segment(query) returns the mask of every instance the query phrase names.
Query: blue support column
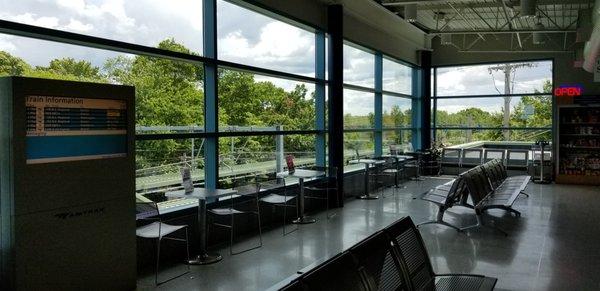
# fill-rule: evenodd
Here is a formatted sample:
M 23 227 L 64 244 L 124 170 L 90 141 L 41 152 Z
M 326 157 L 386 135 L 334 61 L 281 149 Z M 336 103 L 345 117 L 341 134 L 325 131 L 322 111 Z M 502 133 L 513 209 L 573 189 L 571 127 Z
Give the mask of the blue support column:
M 422 103 L 421 92 L 421 88 L 422 76 L 419 68 L 413 68 L 412 73 L 412 105 L 412 118 L 411 122 L 412 132 L 412 144 L 414 149 L 420 149 L 421 147 L 422 113 L 421 115 L 422 110 L 421 107 Z
M 383 139 L 382 135 L 383 121 L 382 94 L 383 88 L 383 55 L 378 51 L 375 55 L 374 75 L 375 79 L 374 114 L 374 129 L 375 127 L 374 136 L 374 145 L 375 147 L 374 152 L 377 157 L 382 156 L 382 147 Z
M 316 166 L 326 166 L 326 140 L 325 136 L 326 126 L 326 115 L 325 80 L 326 78 L 325 73 L 326 69 L 325 54 L 326 56 L 325 47 L 326 37 L 324 31 L 317 31 L 315 34 L 315 74 L 318 81 L 315 86 L 315 104 L 316 120 L 315 129 L 321 131 L 316 137 L 315 147 L 316 153 Z
M 217 65 L 214 63 L 204 63 L 204 90 L 205 102 L 204 106 L 205 118 L 205 132 L 210 133 L 218 132 L 218 80 Z M 204 49 L 204 56 L 215 59 L 217 58 L 217 39 L 216 0 L 203 0 L 203 21 L 204 33 L 203 37 Z M 218 137 L 207 137 L 205 140 L 205 187 L 208 189 L 214 189 L 218 187 L 219 165 Z

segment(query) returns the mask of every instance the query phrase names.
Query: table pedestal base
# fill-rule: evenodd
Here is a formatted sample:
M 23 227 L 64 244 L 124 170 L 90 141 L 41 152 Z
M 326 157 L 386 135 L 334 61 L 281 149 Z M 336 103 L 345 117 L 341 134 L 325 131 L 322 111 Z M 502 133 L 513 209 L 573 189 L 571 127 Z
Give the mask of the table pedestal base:
M 303 216 L 298 218 L 293 221 L 294 224 L 306 224 L 315 223 L 316 221 L 316 219 L 308 217 L 309 216 Z
M 358 199 L 369 200 L 374 200 L 379 198 L 378 196 L 368 195 L 362 195 L 357 197 Z
M 222 256 L 219 254 L 210 254 L 207 253 L 196 256 L 195 258 L 188 261 L 188 264 L 193 265 L 203 265 L 212 264 L 218 262 L 222 260 Z

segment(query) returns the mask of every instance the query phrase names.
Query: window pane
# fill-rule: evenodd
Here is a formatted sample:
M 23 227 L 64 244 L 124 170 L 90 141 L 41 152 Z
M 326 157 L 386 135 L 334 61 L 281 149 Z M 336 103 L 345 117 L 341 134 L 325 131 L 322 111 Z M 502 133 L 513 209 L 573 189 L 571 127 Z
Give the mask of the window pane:
M 408 144 L 412 144 L 412 130 L 408 129 L 400 129 L 396 130 L 389 130 L 383 131 L 383 135 L 382 152 L 385 154 L 390 153 L 390 145 L 395 145 L 397 149 L 401 151 L 408 148 Z
M 388 91 L 400 93 L 408 95 L 412 95 L 412 68 L 408 66 L 383 58 L 383 90 Z
M 130 85 L 136 88 L 136 125 L 146 127 L 137 129 L 143 132 L 162 132 L 203 130 L 204 119 L 203 114 L 203 91 L 202 87 L 203 71 L 201 67 L 187 63 L 130 54 L 115 53 L 110 51 L 7 35 L 0 35 L 0 47 L 4 48 L 0 53 L 0 58 L 12 65 L 0 67 L 0 76 L 13 75 L 68 80 Z M 167 43 L 177 49 L 178 45 L 172 42 Z M 186 128 L 177 128 L 173 126 L 186 126 Z M 43 46 L 44 50 L 36 49 Z
M 383 107 L 383 128 L 406 127 L 412 127 L 412 100 L 407 98 L 398 97 L 386 95 L 383 95 L 382 101 Z
M 437 126 L 462 127 L 502 127 L 506 125 L 508 127 L 549 127 L 552 123 L 552 101 L 551 96 L 524 96 L 522 97 L 508 97 L 472 98 L 437 99 L 437 114 L 436 118 Z M 504 121 L 504 107 L 507 100 L 510 102 L 508 114 L 509 118 L 508 125 Z
M 300 167 L 311 166 L 315 164 L 315 135 L 287 135 L 285 136 L 260 136 L 226 137 L 220 138 L 219 143 L 219 159 L 220 163 L 219 172 L 219 181 L 222 185 L 227 184 L 240 177 L 252 176 L 257 174 L 274 176 L 276 172 L 283 171 L 286 166 L 285 156 L 293 154 L 295 166 Z M 283 152 L 276 151 L 278 142 L 283 142 Z M 278 168 L 277 159 L 280 159 L 281 163 Z
M 194 139 L 160 140 L 147 140 L 136 141 L 136 192 L 139 194 L 150 194 L 165 191 L 176 188 L 181 187 L 182 180 L 180 170 L 183 164 L 183 156 L 187 159 L 188 163 L 191 167 L 192 178 L 195 185 L 202 185 L 204 182 L 204 139 L 200 138 Z
M 315 76 L 315 34 L 305 30 L 222 0 L 217 0 L 217 16 L 218 54 L 220 59 L 233 62 L 313 77 Z
M 345 89 L 344 92 L 343 104 L 344 112 L 344 128 L 350 129 L 365 128 L 374 128 L 374 94 L 360 91 Z
M 523 94 L 541 92 L 551 93 L 552 87 L 552 61 L 539 61 L 535 62 L 526 62 L 494 64 L 437 68 L 437 96 L 481 95 L 512 94 Z
M 244 72 L 222 69 L 219 75 L 219 123 L 221 131 L 247 131 L 274 130 L 278 125 L 280 130 L 306 130 L 315 128 L 315 119 L 314 84 L 310 84 L 269 77 Z
M 348 84 L 361 86 L 370 88 L 374 88 L 374 55 L 344 43 L 343 49 L 344 83 Z
M 364 164 L 348 164 L 347 162 L 357 158 L 357 156 L 362 158 L 366 157 L 370 157 L 374 155 L 374 136 L 372 132 L 344 132 L 344 156 L 347 166 L 345 166 L 345 170 L 352 169 L 364 169 Z
M 161 1 L 148 0 L 126 1 L 99 0 L 91 1 L 40 1 L 26 0 L 24 1 L 2 1 L 2 11 L 0 11 L 0 19 L 43 27 L 99 37 L 154 47 L 158 46 L 172 51 L 173 47 L 159 45 L 167 39 L 180 44 L 188 48 L 185 53 L 202 54 L 203 49 L 202 38 L 202 0 L 178 0 L 170 1 L 168 5 Z

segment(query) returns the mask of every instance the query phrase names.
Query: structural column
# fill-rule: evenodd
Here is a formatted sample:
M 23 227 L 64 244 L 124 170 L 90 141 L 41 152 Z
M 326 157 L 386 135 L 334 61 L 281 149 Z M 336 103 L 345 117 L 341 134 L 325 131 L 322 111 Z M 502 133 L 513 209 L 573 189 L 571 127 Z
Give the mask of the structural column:
M 322 30 L 315 33 L 315 69 L 317 81 L 315 89 L 315 104 L 316 120 L 315 129 L 321 132 L 316 137 L 315 147 L 316 151 L 316 166 L 325 166 L 326 164 L 325 148 L 326 144 L 326 138 L 325 134 L 326 128 L 326 96 L 325 92 L 326 88 L 325 83 L 326 64 L 325 60 L 326 50 L 325 52 L 326 46 L 325 44 L 326 40 L 325 34 Z
M 418 111 L 419 115 L 420 139 L 420 145 L 417 145 L 417 148 L 426 149 L 431 147 L 431 71 L 432 73 L 431 64 L 431 59 L 432 55 L 431 51 L 419 51 L 419 55 L 421 68 L 418 72 L 418 78 L 412 78 L 418 82 L 413 88 L 418 91 L 412 95 L 416 97 L 419 103 Z
M 374 150 L 375 156 L 382 156 L 382 150 L 383 138 L 382 134 L 383 124 L 382 120 L 383 120 L 382 95 L 383 87 L 383 55 L 378 51 L 375 55 L 374 75 L 375 79 L 374 110 L 374 144 L 375 148 Z
M 217 96 L 218 88 L 218 81 L 217 66 L 215 62 L 204 63 L 204 92 L 205 100 L 204 104 L 205 120 L 205 132 L 210 133 L 216 133 L 218 130 L 218 100 Z M 204 56 L 216 60 L 217 54 L 217 39 L 216 0 L 203 0 L 203 21 L 204 33 L 203 37 L 204 49 Z M 205 138 L 205 186 L 208 190 L 217 188 L 219 172 L 219 162 L 218 139 L 215 135 Z
M 343 6 L 338 4 L 328 6 L 328 31 L 329 35 L 328 60 L 328 77 L 329 82 L 328 93 L 328 153 L 329 163 L 330 167 L 337 167 L 337 178 L 340 190 L 337 194 L 337 201 L 334 201 L 337 206 L 342 206 L 344 194 L 343 172 L 344 160 L 343 153 L 344 149 L 343 118 Z

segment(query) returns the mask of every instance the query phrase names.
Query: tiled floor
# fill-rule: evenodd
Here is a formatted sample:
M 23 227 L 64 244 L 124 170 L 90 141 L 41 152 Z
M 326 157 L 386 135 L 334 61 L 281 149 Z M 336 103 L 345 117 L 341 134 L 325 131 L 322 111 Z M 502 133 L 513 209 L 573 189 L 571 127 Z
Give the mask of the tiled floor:
M 439 273 L 478 273 L 499 278 L 496 290 L 600 290 L 600 187 L 557 185 L 540 185 L 531 183 L 526 191 L 531 194 L 530 198 L 519 198 L 514 207 L 523 213 L 519 219 L 500 210 L 491 211 L 487 218 L 495 220 L 496 224 L 510 234 L 506 237 L 492 230 L 482 229 L 460 234 L 444 226 L 430 225 L 421 228 L 435 271 Z M 161 285 L 158 289 L 165 290 L 263 290 L 319 259 L 336 254 L 401 217 L 408 215 L 417 223 L 434 217 L 437 210 L 435 206 L 424 201 L 412 199 L 413 194 L 421 193 L 434 185 L 447 181 L 439 178 L 432 178 L 422 182 L 407 182 L 408 189 L 387 189 L 385 198 L 377 200 L 348 200 L 344 208 L 338 209 L 335 216 L 327 220 L 324 213 L 316 215 L 318 223 L 300 226 L 298 231 L 282 236 L 281 229 L 275 229 L 263 235 L 264 244 L 262 248 L 234 256 L 228 256 L 228 249 L 220 250 L 224 257 L 220 263 L 206 266 L 193 266 L 190 274 Z M 475 224 L 475 218 L 470 209 L 452 208 L 446 215 L 446 220 L 461 225 Z M 138 287 L 143 290 L 153 289 L 151 280 L 147 278 L 139 280 Z

